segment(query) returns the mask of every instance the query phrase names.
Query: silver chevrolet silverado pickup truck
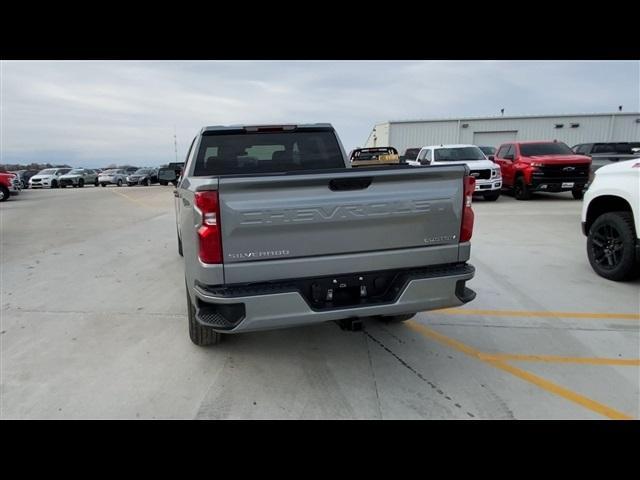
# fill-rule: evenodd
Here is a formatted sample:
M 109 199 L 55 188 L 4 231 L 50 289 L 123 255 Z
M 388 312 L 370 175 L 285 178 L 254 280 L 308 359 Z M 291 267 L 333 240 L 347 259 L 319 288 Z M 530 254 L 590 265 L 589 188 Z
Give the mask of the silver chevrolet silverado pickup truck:
M 190 339 L 200 346 L 219 343 L 221 335 L 375 316 L 388 321 L 405 321 L 420 311 L 458 306 L 472 300 L 476 294 L 464 284 L 474 276 L 474 268 L 468 264 L 473 220 L 471 205 L 474 183 L 466 165 L 446 165 L 421 170 L 403 166 L 350 168 L 343 146 L 331 124 L 206 127 L 193 139 L 182 175 L 175 191 L 178 249 L 184 257 Z

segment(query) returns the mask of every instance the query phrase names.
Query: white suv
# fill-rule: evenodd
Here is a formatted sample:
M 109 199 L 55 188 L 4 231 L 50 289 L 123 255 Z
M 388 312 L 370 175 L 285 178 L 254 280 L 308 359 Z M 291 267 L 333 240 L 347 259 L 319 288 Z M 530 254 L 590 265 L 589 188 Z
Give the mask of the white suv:
M 469 167 L 471 176 L 475 177 L 476 182 L 475 190 L 475 194 L 482 195 L 486 200 L 494 201 L 499 198 L 502 185 L 502 180 L 500 166 L 496 164 L 487 158 L 480 148 L 474 145 L 460 144 L 454 144 L 450 145 L 439 145 L 422 147 L 415 160 L 407 160 L 407 165 L 418 166 L 451 165 L 454 164 L 465 164 Z
M 73 169 L 69 168 L 48 168 L 43 170 L 42 170 L 37 174 L 31 177 L 29 181 L 29 186 L 32 188 L 59 188 L 59 180 L 61 176 L 67 173 Z
M 587 237 L 587 253 L 590 264 L 596 273 L 605 278 L 618 281 L 631 279 L 640 275 L 640 240 L 637 235 L 640 224 L 640 159 L 633 159 L 601 167 L 595 173 L 595 177 L 585 194 L 582 212 L 582 231 Z

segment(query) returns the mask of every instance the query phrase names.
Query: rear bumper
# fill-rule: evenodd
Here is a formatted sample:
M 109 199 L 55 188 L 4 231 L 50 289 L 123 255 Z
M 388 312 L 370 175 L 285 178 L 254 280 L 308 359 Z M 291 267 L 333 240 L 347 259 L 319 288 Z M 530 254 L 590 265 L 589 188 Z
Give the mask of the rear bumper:
M 196 320 L 202 324 L 224 333 L 235 333 L 282 328 L 319 323 L 332 320 L 383 315 L 394 315 L 459 306 L 474 299 L 476 294 L 464 284 L 476 274 L 474 267 L 467 264 L 459 264 L 454 266 L 422 270 L 410 275 L 392 300 L 387 302 L 318 310 L 311 307 L 302 294 L 293 287 L 271 287 L 273 293 L 262 292 L 257 294 L 250 294 L 251 287 L 237 289 L 229 293 L 219 289 L 210 289 L 197 285 L 190 288 L 196 309 Z M 233 323 L 226 322 L 224 318 L 225 313 L 234 310 L 241 313 L 239 319 Z

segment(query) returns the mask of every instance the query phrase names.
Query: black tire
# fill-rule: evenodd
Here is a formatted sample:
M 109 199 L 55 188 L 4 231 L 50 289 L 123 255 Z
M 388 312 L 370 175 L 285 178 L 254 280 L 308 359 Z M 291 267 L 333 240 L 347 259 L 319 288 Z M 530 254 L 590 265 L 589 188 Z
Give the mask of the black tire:
M 623 211 L 605 213 L 596 219 L 589 230 L 587 241 L 587 252 L 589 261 L 594 271 L 604 278 L 615 281 L 627 280 L 638 276 L 640 268 L 635 252 L 635 242 L 636 236 L 632 213 Z
M 144 181 L 142 183 L 143 186 L 149 186 L 150 184 L 149 179 L 144 179 Z
M 117 182 L 117 187 L 121 187 L 123 183 L 122 180 L 123 179 L 118 179 Z
M 106 187 L 106 183 L 102 183 L 100 184 L 102 187 Z
M 54 188 L 52 189 L 58 188 L 58 182 L 55 180 L 53 180 L 51 184 L 50 188 Z
M 487 193 L 483 195 L 484 199 L 487 201 L 495 201 L 500 197 L 500 193 L 499 191 L 497 192 Z
M 0 202 L 3 202 L 9 199 L 11 195 L 10 190 L 9 192 L 8 188 L 3 185 L 0 185 Z
M 192 342 L 198 346 L 207 346 L 219 344 L 221 340 L 221 334 L 215 331 L 210 327 L 204 326 L 197 322 L 195 308 L 191 301 L 190 297 L 187 290 L 188 323 L 189 321 L 189 335 Z
M 381 316 L 380 319 L 385 322 L 388 323 L 400 323 L 408 320 L 412 318 L 417 314 L 415 313 L 411 313 L 407 314 L 398 315 L 390 316 Z
M 78 187 L 81 188 L 85 187 L 84 186 L 84 179 L 79 179 L 78 183 Z
M 584 191 L 581 187 L 580 189 L 573 189 L 572 191 L 572 195 L 574 199 L 578 200 L 582 200 L 584 196 Z
M 161 181 L 163 180 L 159 181 L 160 185 L 165 186 L 169 185 L 168 184 L 168 182 L 166 181 Z
M 514 187 L 514 196 L 517 200 L 521 200 L 523 201 L 531 199 L 531 192 L 523 177 L 518 177 L 515 182 Z

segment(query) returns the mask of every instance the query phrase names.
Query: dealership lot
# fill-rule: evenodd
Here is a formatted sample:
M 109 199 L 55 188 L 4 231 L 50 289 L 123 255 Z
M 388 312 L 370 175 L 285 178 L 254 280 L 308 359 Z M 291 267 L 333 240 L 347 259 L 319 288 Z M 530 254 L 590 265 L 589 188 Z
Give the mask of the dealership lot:
M 219 347 L 199 348 L 190 343 L 187 331 L 183 261 L 177 254 L 172 187 L 96 188 L 26 191 L 0 207 L 2 257 L 0 313 L 1 317 L 1 418 L 328 418 L 591 419 L 640 417 L 640 282 L 614 283 L 599 277 L 590 269 L 580 228 L 580 203 L 569 194 L 541 195 L 526 203 L 504 195 L 496 202 L 474 201 L 476 216 L 471 261 L 478 271 L 469 285 L 479 296 L 461 309 L 422 313 L 406 324 L 388 325 L 368 319 L 362 332 L 342 331 L 334 322 L 311 327 L 228 336 Z

